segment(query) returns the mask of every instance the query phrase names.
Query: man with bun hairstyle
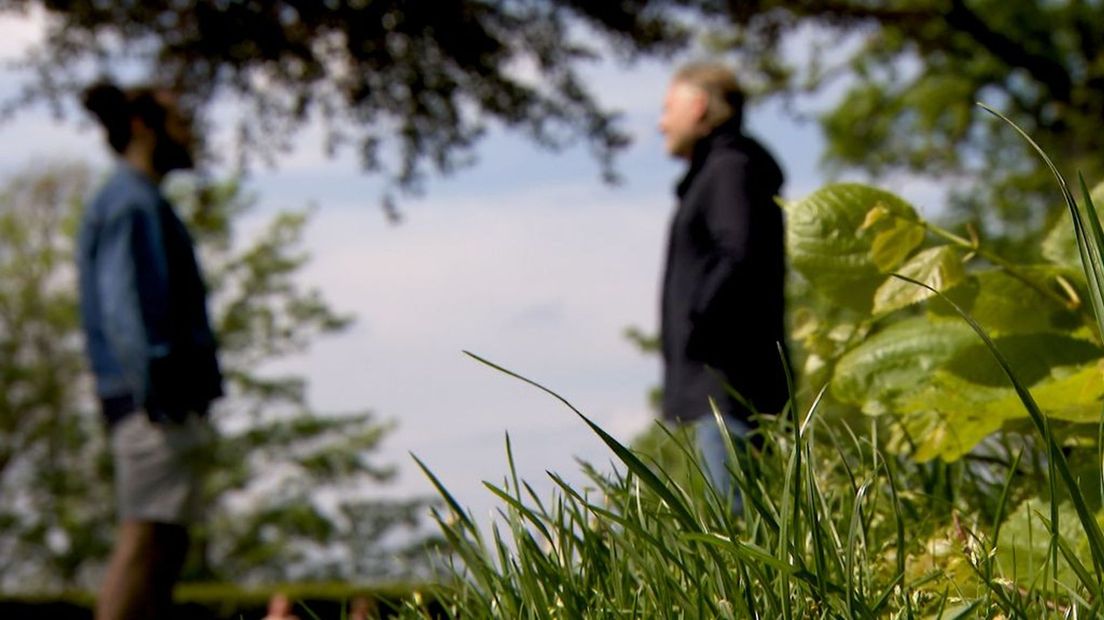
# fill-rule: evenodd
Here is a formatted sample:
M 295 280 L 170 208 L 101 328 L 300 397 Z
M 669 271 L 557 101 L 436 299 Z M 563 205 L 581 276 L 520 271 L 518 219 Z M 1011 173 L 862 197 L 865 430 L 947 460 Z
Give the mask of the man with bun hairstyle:
M 188 525 L 197 520 L 202 467 L 209 459 L 212 436 L 206 417 L 210 403 L 222 394 L 222 379 L 216 354 L 216 343 L 208 321 L 206 291 L 189 233 L 158 187 L 169 171 L 192 168 L 194 141 L 190 125 L 172 92 L 153 88 L 124 89 L 104 82 L 85 90 L 83 102 L 104 127 L 109 145 L 119 157 L 118 167 L 83 211 L 78 250 L 80 306 L 87 351 L 106 425 L 114 464 L 119 524 L 115 545 L 96 604 L 96 620 L 167 618 L 173 590 L 188 549 Z
M 727 471 L 727 449 L 711 410 L 710 398 L 716 403 L 732 436 L 743 437 L 753 430 L 753 413 L 780 413 L 788 396 L 779 345 L 784 342 L 784 249 L 782 211 L 775 203 L 784 179 L 780 168 L 765 148 L 742 132 L 744 97 L 733 71 L 720 63 L 704 62 L 684 66 L 674 76 L 667 91 L 659 125 L 669 155 L 688 161 L 689 169 L 677 186 L 678 205 L 671 222 L 661 304 L 661 335 L 664 364 L 663 417 L 669 421 L 692 424 L 707 474 L 721 495 L 732 495 L 736 512 L 742 511 L 742 500 Z

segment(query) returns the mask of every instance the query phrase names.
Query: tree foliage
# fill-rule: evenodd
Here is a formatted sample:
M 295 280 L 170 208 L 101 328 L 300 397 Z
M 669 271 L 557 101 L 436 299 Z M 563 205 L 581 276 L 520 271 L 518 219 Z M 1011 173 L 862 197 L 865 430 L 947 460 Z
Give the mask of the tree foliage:
M 290 146 L 294 135 L 312 118 L 325 124 L 328 149 L 353 142 L 367 170 L 383 172 L 399 188 L 416 190 L 429 168 L 445 174 L 470 161 L 474 147 L 491 120 L 518 131 L 542 145 L 556 148 L 582 138 L 611 176 L 610 159 L 628 140 L 615 123 L 616 114 L 600 107 L 578 73 L 582 63 L 607 48 L 625 56 L 669 50 L 686 39 L 668 11 L 680 3 L 669 0 L 630 0 L 615 3 L 572 0 L 527 0 L 506 3 L 481 0 L 370 0 L 365 2 L 282 0 L 259 2 L 226 2 L 212 0 L 133 2 L 1 0 L 0 13 L 44 9 L 48 26 L 44 43 L 23 58 L 33 77 L 15 105 L 44 98 L 54 101 L 86 83 L 95 72 L 114 73 L 121 65 L 178 85 L 200 109 L 224 95 L 239 104 L 238 131 L 244 156 L 271 155 Z
M 1002 234 L 1022 235 L 1038 231 L 1046 213 L 1056 214 L 1049 176 L 1030 148 L 997 119 L 980 111 L 974 104 L 980 100 L 996 108 L 1035 138 L 1068 173 L 1080 168 L 1092 179 L 1104 172 L 1104 142 L 1098 129 L 1104 113 L 1104 5 L 1080 0 L 1003 2 L 998 0 L 895 0 L 887 2 L 856 0 L 728 0 L 731 24 L 723 27 L 723 44 L 731 46 L 764 94 L 790 97 L 821 92 L 833 92 L 832 104 L 819 118 L 828 143 L 825 159 L 838 168 L 855 168 L 875 173 L 906 172 L 944 179 L 956 189 L 956 203 L 970 216 Z
M 104 455 L 95 418 L 88 414 L 90 389 L 79 328 L 71 254 L 76 221 L 76 200 L 88 183 L 87 170 L 59 169 L 47 175 L 14 179 L 0 193 L 0 395 L 0 574 L 4 575 L 5 586 L 35 578 L 53 578 L 58 584 L 76 581 L 85 557 L 103 557 L 110 549 L 110 488 L 104 483 L 111 463 Z
M 208 524 L 196 532 L 197 552 L 186 577 L 251 582 L 304 578 L 370 579 L 422 570 L 401 547 L 419 547 L 417 524 L 424 500 L 386 501 L 369 493 L 392 476 L 394 470 L 372 458 L 392 426 L 367 411 L 341 413 L 317 412 L 309 405 L 302 377 L 273 375 L 265 365 L 305 349 L 317 336 L 341 332 L 351 319 L 335 313 L 317 291 L 303 288 L 296 276 L 308 257 L 298 248 L 307 213 L 281 213 L 260 234 L 244 245 L 234 237 L 235 227 L 253 203 L 236 182 L 206 186 L 177 185 L 177 204 L 197 239 L 212 293 L 212 317 L 221 345 L 229 392 L 212 414 L 221 433 L 207 490 Z M 81 166 L 38 171 L 12 180 L 0 196 L 0 386 L 0 567 L 5 586 L 19 588 L 88 585 L 109 550 L 114 526 L 110 457 L 106 454 L 102 424 L 86 370 L 74 291 L 73 238 L 82 200 L 90 189 L 90 173 Z
M 973 105 L 980 100 L 992 105 L 1030 133 L 1068 169 L 1079 168 L 1092 177 L 1104 171 L 1098 122 L 1104 111 L 1104 6 L 1083 0 L 1008 2 L 989 0 L 628 0 L 622 2 L 449 0 L 441 2 L 399 0 L 222 2 L 218 0 L 132 2 L 0 0 L 0 13 L 43 9 L 48 27 L 44 43 L 23 58 L 30 77 L 25 92 L 10 104 L 62 97 L 97 73 L 136 68 L 182 85 L 200 109 L 222 96 L 238 101 L 238 132 L 245 156 L 268 155 L 290 147 L 297 132 L 312 118 L 325 123 L 328 149 L 352 143 L 369 171 L 383 172 L 395 188 L 418 189 L 429 170 L 447 173 L 469 162 L 488 122 L 498 122 L 550 147 L 584 139 L 609 174 L 611 157 L 625 142 L 614 113 L 599 106 L 578 72 L 587 60 L 610 49 L 624 57 L 678 50 L 704 29 L 719 49 L 731 50 L 757 95 L 790 98 L 830 92 L 831 106 L 817 115 L 828 142 L 825 159 L 837 169 L 858 169 L 876 174 L 906 172 L 949 181 L 961 216 L 978 220 L 988 231 L 1018 237 L 1037 231 L 1054 205 L 1046 195 L 1049 181 L 1026 146 Z

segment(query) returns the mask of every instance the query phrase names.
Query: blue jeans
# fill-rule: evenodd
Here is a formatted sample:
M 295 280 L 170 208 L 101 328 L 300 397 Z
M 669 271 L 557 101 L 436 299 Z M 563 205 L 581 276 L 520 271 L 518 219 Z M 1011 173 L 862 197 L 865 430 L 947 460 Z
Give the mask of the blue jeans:
M 743 502 L 741 493 L 729 470 L 730 463 L 729 456 L 721 430 L 714 416 L 710 414 L 697 420 L 693 424 L 697 447 L 702 457 L 703 470 L 712 485 L 721 497 L 731 497 L 733 513 L 739 515 L 743 513 Z M 722 418 L 737 451 L 744 449 L 744 439 L 751 430 L 746 423 L 730 416 L 722 414 Z

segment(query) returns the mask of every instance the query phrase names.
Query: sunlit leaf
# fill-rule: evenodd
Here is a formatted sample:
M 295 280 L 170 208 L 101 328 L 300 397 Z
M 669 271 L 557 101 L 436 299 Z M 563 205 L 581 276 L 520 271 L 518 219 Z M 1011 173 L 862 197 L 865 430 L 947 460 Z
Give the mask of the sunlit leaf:
M 871 247 L 871 259 L 881 272 L 890 272 L 896 268 L 923 242 L 926 232 L 924 227 L 914 222 L 901 218 L 895 218 L 890 226 L 876 234 Z
M 878 206 L 892 216 L 916 220 L 915 210 L 896 195 L 860 184 L 834 184 L 826 187 L 800 200 L 787 203 L 787 251 L 791 266 L 807 278 L 817 292 L 833 302 L 861 312 L 868 312 L 871 307 L 873 293 L 885 279 L 871 255 L 877 227 L 862 229 L 870 210 Z
M 948 370 L 939 370 L 933 374 L 922 389 L 902 397 L 896 404 L 905 425 L 916 445 L 915 459 L 926 460 L 938 457 L 951 462 L 960 458 L 991 433 L 998 430 L 1008 421 L 1027 418 L 1017 393 L 1010 387 L 972 381 Z M 1071 422 L 1090 423 L 1098 421 L 1104 398 L 1104 368 L 1098 360 L 1079 367 L 1058 367 L 1029 387 L 1042 412 L 1052 418 Z
M 967 326 L 954 322 L 933 322 L 924 318 L 912 318 L 892 325 L 870 337 L 839 360 L 833 376 L 831 388 L 833 396 L 842 401 L 859 405 L 867 414 L 876 415 L 889 411 L 892 402 L 902 394 L 916 389 L 924 383 L 932 371 L 975 342 L 973 335 Z
M 961 258 L 956 250 L 949 246 L 940 246 L 922 251 L 898 269 L 901 274 L 924 283 L 939 291 L 945 291 L 951 289 L 965 278 L 965 270 Z M 877 290 L 874 297 L 874 314 L 882 314 L 897 310 L 929 298 L 934 294 L 927 290 L 896 278 L 889 278 Z
M 996 336 L 1011 333 L 1046 331 L 1065 331 L 1080 327 L 1081 320 L 1076 312 L 1045 295 L 1040 289 L 1047 286 L 1059 291 L 1056 277 L 1070 277 L 1070 270 L 1048 266 L 1034 266 L 1021 269 L 1021 274 L 1029 277 L 1029 282 L 999 269 L 992 269 L 971 274 L 966 280 L 947 293 L 948 297 L 969 313 L 984 327 Z M 929 311 L 937 316 L 949 318 L 958 316 L 948 303 L 933 298 L 928 307 Z
M 1080 251 L 1078 250 L 1076 233 L 1070 212 L 1067 210 L 1062 212 L 1052 225 L 1041 245 L 1042 255 L 1051 262 L 1080 271 L 1082 267 Z M 1104 183 L 1100 183 L 1089 193 L 1096 204 L 1104 204 Z

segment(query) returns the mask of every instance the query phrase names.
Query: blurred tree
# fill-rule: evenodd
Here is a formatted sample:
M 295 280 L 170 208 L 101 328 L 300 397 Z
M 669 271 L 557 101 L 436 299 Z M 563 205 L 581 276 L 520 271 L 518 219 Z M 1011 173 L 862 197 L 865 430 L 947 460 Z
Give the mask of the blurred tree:
M 187 569 L 190 579 L 230 579 L 240 582 L 317 578 L 365 579 L 402 576 L 422 569 L 408 550 L 426 543 L 416 531 L 425 500 L 385 501 L 364 493 L 392 477 L 393 469 L 377 464 L 372 457 L 391 427 L 368 412 L 320 413 L 308 406 L 302 377 L 266 375 L 264 365 L 303 350 L 316 336 L 343 331 L 351 320 L 334 312 L 316 290 L 303 290 L 295 276 L 308 258 L 298 249 L 307 213 L 280 213 L 244 248 L 234 242 L 234 228 L 253 203 L 236 182 L 209 185 L 176 184 L 175 200 L 196 237 L 212 292 L 212 314 L 220 339 L 229 392 L 212 415 L 222 434 L 208 490 L 209 524 L 198 533 L 197 555 Z M 114 522 L 110 481 L 111 467 L 85 364 L 74 290 L 73 238 L 82 198 L 88 194 L 90 173 L 79 165 L 34 171 L 10 181 L 0 195 L 0 563 L 1 587 L 21 589 L 88 585 L 109 550 Z
M 639 53 L 669 51 L 686 39 L 669 10 L 682 3 L 671 0 L 625 0 L 618 2 L 589 2 L 578 0 L 531 0 L 492 2 L 485 0 L 371 0 L 363 1 L 273 0 L 250 2 L 156 0 L 139 2 L 0 0 L 0 14 L 44 9 L 48 28 L 42 47 L 28 51 L 24 59 L 35 78 L 10 108 L 44 99 L 55 103 L 99 72 L 138 68 L 180 86 L 198 108 L 225 94 L 239 103 L 238 131 L 242 156 L 269 155 L 291 147 L 293 135 L 312 119 L 324 123 L 329 150 L 353 140 L 367 170 L 384 173 L 393 188 L 418 191 L 428 167 L 445 174 L 471 161 L 474 146 L 491 120 L 520 131 L 542 146 L 558 148 L 583 138 L 612 180 L 611 156 L 628 141 L 615 124 L 615 114 L 599 107 L 577 72 L 601 47 L 628 58 Z
M 71 255 L 76 200 L 89 181 L 87 173 L 82 169 L 61 168 L 34 178 L 21 176 L 0 190 L 0 571 L 5 587 L 25 582 L 30 578 L 50 578 L 61 585 L 75 581 L 84 557 L 104 557 L 111 548 L 110 489 L 103 483 L 111 464 L 104 456 L 95 418 L 88 413 L 90 388 L 82 348 Z
M 1068 174 L 1080 168 L 1091 181 L 1104 174 L 1104 135 L 1099 128 L 1104 115 L 1104 4 L 1090 1 L 914 0 L 726 0 L 732 22 L 719 29 L 716 44 L 733 49 L 761 95 L 793 96 L 828 92 L 831 107 L 818 118 L 828 140 L 824 160 L 837 169 L 853 168 L 876 173 L 906 172 L 937 178 L 950 185 L 959 216 L 978 220 L 989 232 L 1016 238 L 1039 233 L 1045 220 L 1057 210 L 1053 181 L 1031 149 L 1007 125 L 975 106 L 979 100 L 1004 113 L 1032 135 Z

